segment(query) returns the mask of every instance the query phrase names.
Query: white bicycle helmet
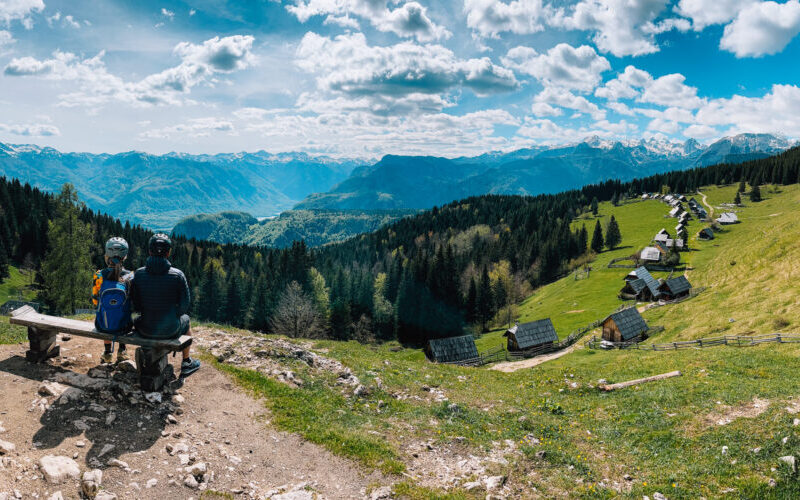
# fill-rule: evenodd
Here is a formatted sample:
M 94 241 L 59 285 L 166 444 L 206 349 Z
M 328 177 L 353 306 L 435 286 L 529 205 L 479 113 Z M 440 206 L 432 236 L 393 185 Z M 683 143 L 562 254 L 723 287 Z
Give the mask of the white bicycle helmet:
M 127 256 L 129 251 L 129 246 L 126 240 L 120 237 L 112 237 L 105 243 L 105 257 L 111 259 L 116 258 L 123 261 Z

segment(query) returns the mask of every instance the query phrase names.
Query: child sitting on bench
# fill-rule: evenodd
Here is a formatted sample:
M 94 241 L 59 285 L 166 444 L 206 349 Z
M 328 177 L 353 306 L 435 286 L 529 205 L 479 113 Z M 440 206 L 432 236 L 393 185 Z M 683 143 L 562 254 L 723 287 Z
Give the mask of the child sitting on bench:
M 97 309 L 95 324 L 96 329 L 103 332 L 124 334 L 130 331 L 132 327 L 131 308 L 128 299 L 128 291 L 130 280 L 133 276 L 132 272 L 124 268 L 123 264 L 127 257 L 129 249 L 128 243 L 122 237 L 112 237 L 105 244 L 105 260 L 107 267 L 96 272 L 94 276 L 92 292 L 92 303 Z M 104 341 L 104 352 L 100 359 L 102 363 L 112 363 L 113 350 L 112 341 Z M 119 343 L 117 354 L 117 363 L 124 361 L 129 359 L 125 343 Z

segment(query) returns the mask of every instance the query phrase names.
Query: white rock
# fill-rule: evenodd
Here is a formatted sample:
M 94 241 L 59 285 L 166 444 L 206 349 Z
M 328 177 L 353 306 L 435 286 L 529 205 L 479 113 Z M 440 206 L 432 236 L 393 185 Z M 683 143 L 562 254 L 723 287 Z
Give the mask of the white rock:
M 62 384 L 55 382 L 45 382 L 38 388 L 38 393 L 43 396 L 53 396 L 58 397 L 66 391 L 68 387 Z
M 81 448 L 85 447 L 85 442 L 81 440 L 77 441 L 76 441 L 75 445 L 76 447 Z
M 372 491 L 369 498 L 371 500 L 383 500 L 392 498 L 392 490 L 390 486 L 383 486 Z
M 48 500 L 64 500 L 63 493 L 62 495 L 61 491 L 55 491 L 49 498 L 48 496 Z
M 166 445 L 166 449 L 169 454 L 173 456 L 179 453 L 188 453 L 189 449 L 188 445 L 184 442 L 179 442 L 177 443 L 171 443 Z
M 117 370 L 124 372 L 135 372 L 137 369 L 135 362 L 131 360 L 126 360 L 121 362 L 116 365 Z
M 193 475 L 189 474 L 190 475 L 187 475 L 184 481 L 184 485 L 192 489 L 197 489 L 199 485 L 198 481 L 197 481 Z
M 663 494 L 659 492 L 655 492 L 653 495 L 653 499 L 656 500 L 667 500 L 667 497 Z
M 269 498 L 272 500 L 314 500 L 314 496 L 313 492 L 303 489 L 296 489 L 285 493 L 274 495 Z
M 12 443 L 4 440 L 0 440 L 0 455 L 2 455 L 9 454 L 15 450 L 15 445 Z
M 793 472 L 796 472 L 797 469 L 796 464 L 796 459 L 793 455 L 789 455 L 787 456 L 783 456 L 778 459 L 780 461 L 790 466 Z
M 182 454 L 178 454 L 179 461 L 181 466 L 185 466 L 189 464 L 190 460 L 190 455 L 188 454 L 180 453 Z
M 108 426 L 112 424 L 116 418 L 116 414 L 114 412 L 110 412 L 107 416 L 105 420 L 105 424 Z
M 112 459 L 107 462 L 108 467 L 117 467 L 121 469 L 125 470 L 129 469 L 129 465 L 125 462 L 118 459 Z
M 39 460 L 39 465 L 41 470 L 44 475 L 47 482 L 51 484 L 60 484 L 70 479 L 77 480 L 80 476 L 80 469 L 75 461 L 68 457 L 62 456 L 46 455 Z
M 149 392 L 151 393 L 146 393 L 144 396 L 147 401 L 151 403 L 161 403 L 162 401 L 162 393 L 160 392 Z
M 146 486 L 145 487 L 149 489 L 155 487 L 158 483 L 158 479 L 154 478 L 152 478 L 146 482 Z
M 172 402 L 178 404 L 184 403 L 185 399 L 182 395 L 178 394 L 177 394 L 172 397 Z
M 106 490 L 101 490 L 95 498 L 95 500 L 117 500 L 117 495 L 114 494 Z
M 479 481 L 471 481 L 473 482 L 468 482 L 463 484 L 463 488 L 467 491 L 472 491 L 482 487 L 482 483 Z
M 115 445 L 111 444 L 105 444 L 101 449 L 97 456 L 99 458 L 115 449 Z
M 207 466 L 205 462 L 199 462 L 185 468 L 186 472 L 196 477 L 201 476 L 207 472 Z
M 501 488 L 505 482 L 505 476 L 491 476 L 484 479 L 484 484 L 487 491 L 492 491 Z
M 101 487 L 103 474 L 101 470 L 96 469 L 82 473 L 81 489 L 85 496 L 89 498 L 95 498 Z

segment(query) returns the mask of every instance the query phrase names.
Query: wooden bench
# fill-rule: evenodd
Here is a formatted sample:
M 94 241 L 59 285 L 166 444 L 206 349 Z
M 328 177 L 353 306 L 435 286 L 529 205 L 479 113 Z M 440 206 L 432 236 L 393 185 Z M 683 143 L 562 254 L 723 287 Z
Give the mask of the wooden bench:
M 31 307 L 26 305 L 11 312 L 10 323 L 27 327 L 30 347 L 26 354 L 26 358 L 29 362 L 38 363 L 59 355 L 61 349 L 56 343 L 56 334 L 61 333 L 140 346 L 136 350 L 135 359 L 142 389 L 146 391 L 158 391 L 175 376 L 172 366 L 168 363 L 167 356 L 170 352 L 180 351 L 191 345 L 193 337 L 186 335 L 173 339 L 153 339 L 140 336 L 134 331 L 127 335 L 118 335 L 101 332 L 95 329 L 91 322 L 53 316 L 38 313 Z

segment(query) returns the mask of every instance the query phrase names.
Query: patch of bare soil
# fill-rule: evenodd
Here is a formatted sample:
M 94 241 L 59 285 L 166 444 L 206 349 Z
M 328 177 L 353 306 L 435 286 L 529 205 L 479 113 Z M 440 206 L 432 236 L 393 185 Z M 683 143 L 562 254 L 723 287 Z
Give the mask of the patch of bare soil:
M 565 314 L 575 314 L 585 312 L 585 310 L 583 309 L 579 310 L 574 310 L 566 311 Z
M 57 491 L 65 498 L 81 498 L 83 488 L 99 499 L 157 498 L 172 499 L 197 498 L 206 490 L 226 493 L 238 498 L 306 499 L 319 498 L 367 498 L 370 486 L 389 482 L 377 473 L 366 473 L 362 468 L 292 434 L 279 432 L 269 427 L 269 417 L 263 405 L 236 388 L 227 377 L 206 364 L 181 387 L 144 395 L 137 385 L 131 363 L 115 368 L 98 366 L 103 343 L 81 338 L 61 342 L 62 357 L 35 366 L 24 361 L 24 345 L 0 346 L 0 498 L 51 498 Z M 93 481 L 82 481 L 83 473 L 95 469 L 102 472 L 99 495 Z M 180 357 L 169 358 L 178 371 Z
M 554 353 L 538 356 L 531 358 L 518 361 L 514 361 L 498 363 L 490 367 L 490 369 L 509 373 L 522 369 L 532 368 L 548 361 L 556 359 L 568 354 L 578 347 L 577 343 L 565 349 Z
M 754 398 L 751 402 L 735 406 L 721 405 L 713 412 L 702 417 L 702 421 L 705 427 L 721 426 L 730 424 L 735 420 L 741 418 L 754 418 L 760 415 L 767 410 L 770 404 L 768 400 L 758 398 Z

